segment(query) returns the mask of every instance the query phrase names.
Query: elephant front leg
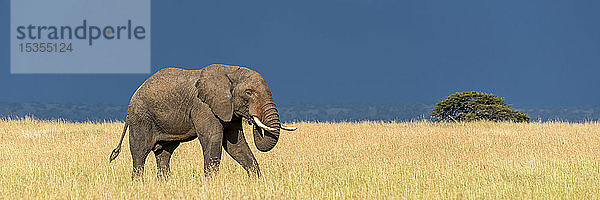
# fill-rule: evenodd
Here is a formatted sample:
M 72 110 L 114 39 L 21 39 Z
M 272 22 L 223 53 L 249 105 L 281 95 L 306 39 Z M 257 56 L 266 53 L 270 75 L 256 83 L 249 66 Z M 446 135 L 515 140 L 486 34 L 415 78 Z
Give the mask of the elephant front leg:
M 204 165 L 205 177 L 212 177 L 217 174 L 221 159 L 222 151 L 221 145 L 222 139 L 222 132 L 220 133 L 214 133 L 208 134 L 204 136 L 199 137 L 202 148 L 203 149 Z
M 208 106 L 200 102 L 195 102 L 191 115 L 197 135 L 202 147 L 204 159 L 204 166 L 205 176 L 210 177 L 214 176 L 218 171 L 222 152 L 223 126 L 218 118 L 216 118 Z
M 249 176 L 253 176 L 260 177 L 260 170 L 257 162 L 247 143 L 243 134 L 242 122 L 241 118 L 234 120 L 225 128 L 223 142 L 223 146 L 226 152 L 246 170 Z

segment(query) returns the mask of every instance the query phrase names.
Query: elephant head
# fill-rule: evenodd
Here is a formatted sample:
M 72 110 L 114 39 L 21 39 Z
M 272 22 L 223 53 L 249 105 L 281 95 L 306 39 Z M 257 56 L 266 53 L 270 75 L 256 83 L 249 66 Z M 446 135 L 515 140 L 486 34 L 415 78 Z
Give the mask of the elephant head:
M 234 118 L 244 118 L 253 124 L 253 133 L 255 144 L 258 150 L 265 152 L 273 149 L 279 139 L 280 129 L 292 131 L 296 129 L 295 127 L 285 127 L 280 122 L 278 112 L 269 88 L 266 82 L 258 72 L 243 67 L 214 64 L 202 69 L 200 76 L 196 84 L 198 91 L 198 97 L 209 106 L 215 115 L 221 120 L 225 122 L 230 122 Z

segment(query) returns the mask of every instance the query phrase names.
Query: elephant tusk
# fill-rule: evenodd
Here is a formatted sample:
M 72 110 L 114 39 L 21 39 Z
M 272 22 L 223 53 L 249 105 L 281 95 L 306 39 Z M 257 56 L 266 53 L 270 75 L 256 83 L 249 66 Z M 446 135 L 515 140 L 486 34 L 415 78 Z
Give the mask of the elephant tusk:
M 263 129 L 267 130 L 268 131 L 275 132 L 279 129 L 272 128 L 265 125 L 255 116 L 253 116 L 253 119 L 256 125 L 257 125 Z
M 288 131 L 293 131 L 297 130 L 297 127 L 289 127 L 282 125 L 281 124 L 281 129 Z

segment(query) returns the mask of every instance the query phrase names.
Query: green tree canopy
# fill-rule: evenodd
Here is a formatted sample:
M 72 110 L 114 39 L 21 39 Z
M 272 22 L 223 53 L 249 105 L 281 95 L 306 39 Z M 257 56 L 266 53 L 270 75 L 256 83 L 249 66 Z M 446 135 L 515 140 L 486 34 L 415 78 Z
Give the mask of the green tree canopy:
M 436 105 L 432 111 L 431 116 L 434 120 L 442 122 L 465 121 L 487 120 L 501 122 L 501 121 L 518 122 L 530 122 L 530 117 L 525 113 L 511 109 L 511 105 L 506 104 L 503 98 L 497 97 L 496 95 L 472 91 L 474 92 L 462 92 L 450 95 Z

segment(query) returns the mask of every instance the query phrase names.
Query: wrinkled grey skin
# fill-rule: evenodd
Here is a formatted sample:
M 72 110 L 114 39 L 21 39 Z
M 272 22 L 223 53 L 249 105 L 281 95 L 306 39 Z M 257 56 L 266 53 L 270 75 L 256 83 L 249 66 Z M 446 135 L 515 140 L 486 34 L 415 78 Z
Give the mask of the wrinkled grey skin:
M 251 120 L 251 116 L 255 116 L 264 124 L 278 130 L 273 132 L 265 131 L 256 125 L 253 126 L 253 134 L 256 147 L 263 152 L 273 149 L 278 140 L 280 124 L 278 113 L 269 88 L 262 76 L 255 71 L 242 67 L 214 64 L 199 70 L 187 70 L 172 68 L 163 69 L 153 75 L 140 86 L 131 99 L 129 106 L 124 130 L 119 144 L 110 157 L 110 162 L 118 156 L 125 132 L 129 126 L 130 149 L 133 161 L 132 179 L 139 177 L 143 174 L 146 157 L 151 151 L 155 154 L 159 178 L 166 178 L 170 172 L 169 162 L 171 156 L 180 143 L 199 138 L 203 151 L 205 176 L 212 176 L 218 169 L 221 158 L 222 148 L 247 171 L 249 175 L 260 176 L 259 166 L 244 137 L 242 126 L 242 118 Z

